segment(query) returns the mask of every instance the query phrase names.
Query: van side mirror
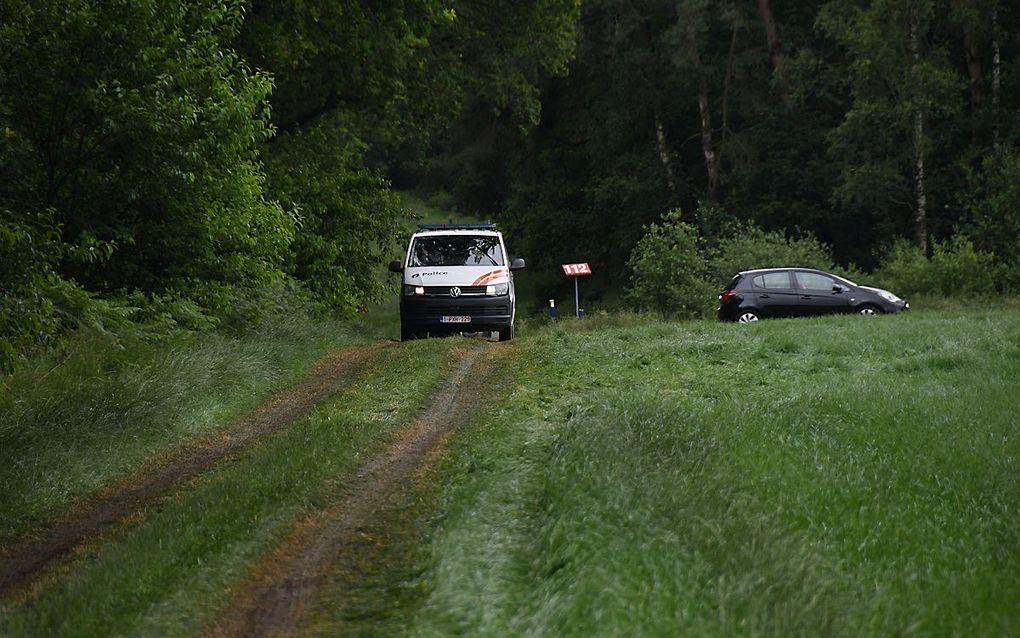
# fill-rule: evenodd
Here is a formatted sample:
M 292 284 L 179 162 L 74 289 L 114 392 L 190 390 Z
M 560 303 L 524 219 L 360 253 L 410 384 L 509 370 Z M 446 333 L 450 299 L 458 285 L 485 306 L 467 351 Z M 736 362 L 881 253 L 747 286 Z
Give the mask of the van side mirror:
M 404 269 L 401 262 L 398 260 L 394 260 L 389 263 L 388 268 L 389 271 L 397 273 L 403 272 Z
M 511 261 L 510 268 L 511 271 L 521 270 L 525 268 L 526 266 L 525 260 L 522 258 L 515 258 Z

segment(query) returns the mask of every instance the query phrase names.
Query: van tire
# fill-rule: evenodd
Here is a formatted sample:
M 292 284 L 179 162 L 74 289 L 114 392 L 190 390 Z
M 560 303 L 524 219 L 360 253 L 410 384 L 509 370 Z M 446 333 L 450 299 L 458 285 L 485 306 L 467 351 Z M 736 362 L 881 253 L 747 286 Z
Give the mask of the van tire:
M 401 331 L 401 342 L 403 342 L 417 339 L 418 335 L 415 333 L 409 331 L 402 328 Z
M 514 334 L 513 326 L 512 324 L 505 329 L 498 330 L 498 341 L 501 342 L 508 341 L 512 339 Z

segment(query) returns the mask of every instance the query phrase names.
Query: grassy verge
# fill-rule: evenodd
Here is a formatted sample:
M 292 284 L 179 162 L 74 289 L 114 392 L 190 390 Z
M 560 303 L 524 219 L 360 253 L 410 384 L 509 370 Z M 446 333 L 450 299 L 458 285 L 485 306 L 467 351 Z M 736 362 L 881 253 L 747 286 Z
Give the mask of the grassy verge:
M 368 322 L 319 321 L 300 314 L 274 318 L 273 322 L 240 338 L 215 333 L 181 334 L 155 342 L 120 334 L 119 338 L 93 331 L 82 331 L 58 354 L 23 368 L 0 387 L 0 543 L 25 531 L 28 527 L 64 509 L 72 500 L 91 493 L 149 459 L 186 440 L 223 425 L 270 394 L 298 380 L 315 360 L 332 349 L 397 334 L 385 311 Z
M 232 462 L 226 463 L 194 482 L 189 489 L 170 495 L 130 525 L 130 530 L 99 543 L 69 565 L 66 576 L 48 586 L 25 605 L 6 609 L 0 620 L 0 633 L 7 635 L 194 635 L 206 628 L 213 615 L 226 604 L 231 589 L 288 528 L 288 524 L 328 501 L 347 474 L 371 456 L 393 431 L 415 415 L 443 375 L 449 349 L 457 340 L 420 341 L 391 350 L 366 378 L 295 424 L 262 440 Z
M 1020 493 L 1016 481 L 1020 443 L 1015 427 L 1015 398 L 1020 388 L 1020 313 L 971 311 L 875 318 L 841 317 L 737 325 L 647 323 L 632 317 L 558 326 L 525 340 L 512 396 L 456 444 L 443 469 L 452 484 L 430 542 L 435 560 L 426 577 L 430 594 L 411 624 L 413 634 L 653 634 L 949 634 L 1010 635 L 1020 628 Z

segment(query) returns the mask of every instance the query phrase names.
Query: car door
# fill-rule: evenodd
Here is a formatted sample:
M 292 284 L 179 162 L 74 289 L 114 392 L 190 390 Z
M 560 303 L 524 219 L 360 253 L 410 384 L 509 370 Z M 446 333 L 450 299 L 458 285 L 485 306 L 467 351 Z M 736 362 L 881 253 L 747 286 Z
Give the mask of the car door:
M 796 314 L 803 316 L 810 316 L 830 314 L 847 311 L 850 301 L 840 285 L 837 293 L 838 282 L 833 278 L 822 273 L 807 271 L 795 271 L 793 275 L 798 289 L 798 303 L 799 307 Z
M 763 317 L 774 317 L 791 316 L 797 311 L 799 293 L 794 287 L 789 271 L 774 271 L 755 275 L 752 279 L 752 289 L 756 297 L 757 305 L 761 312 Z

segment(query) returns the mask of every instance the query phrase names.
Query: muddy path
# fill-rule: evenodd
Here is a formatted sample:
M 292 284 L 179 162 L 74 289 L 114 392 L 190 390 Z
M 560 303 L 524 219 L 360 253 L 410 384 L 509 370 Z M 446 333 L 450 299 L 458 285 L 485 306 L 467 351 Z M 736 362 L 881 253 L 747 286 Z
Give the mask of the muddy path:
M 229 607 L 209 630 L 215 636 L 273 636 L 303 634 L 309 629 L 322 591 L 328 585 L 341 588 L 340 596 L 357 604 L 360 588 L 370 588 L 387 579 L 386 566 L 379 564 L 379 547 L 397 538 L 397 546 L 408 539 L 399 537 L 418 522 L 399 519 L 417 515 L 414 507 L 408 507 L 408 495 L 412 495 L 417 481 L 442 450 L 448 437 L 490 402 L 505 348 L 486 343 L 458 346 L 456 362 L 426 409 L 379 455 L 362 466 L 338 492 L 331 504 L 298 522 L 266 560 L 262 561 L 240 586 Z M 345 627 L 339 631 L 348 634 L 354 627 Z
M 175 450 L 168 456 L 148 464 L 34 532 L 30 537 L 0 551 L 0 597 L 14 597 L 27 588 L 55 562 L 125 518 L 137 512 L 162 494 L 208 470 L 218 462 L 311 411 L 316 405 L 333 396 L 357 378 L 392 342 L 384 341 L 338 351 L 317 362 L 305 380 L 278 394 L 224 428 Z

